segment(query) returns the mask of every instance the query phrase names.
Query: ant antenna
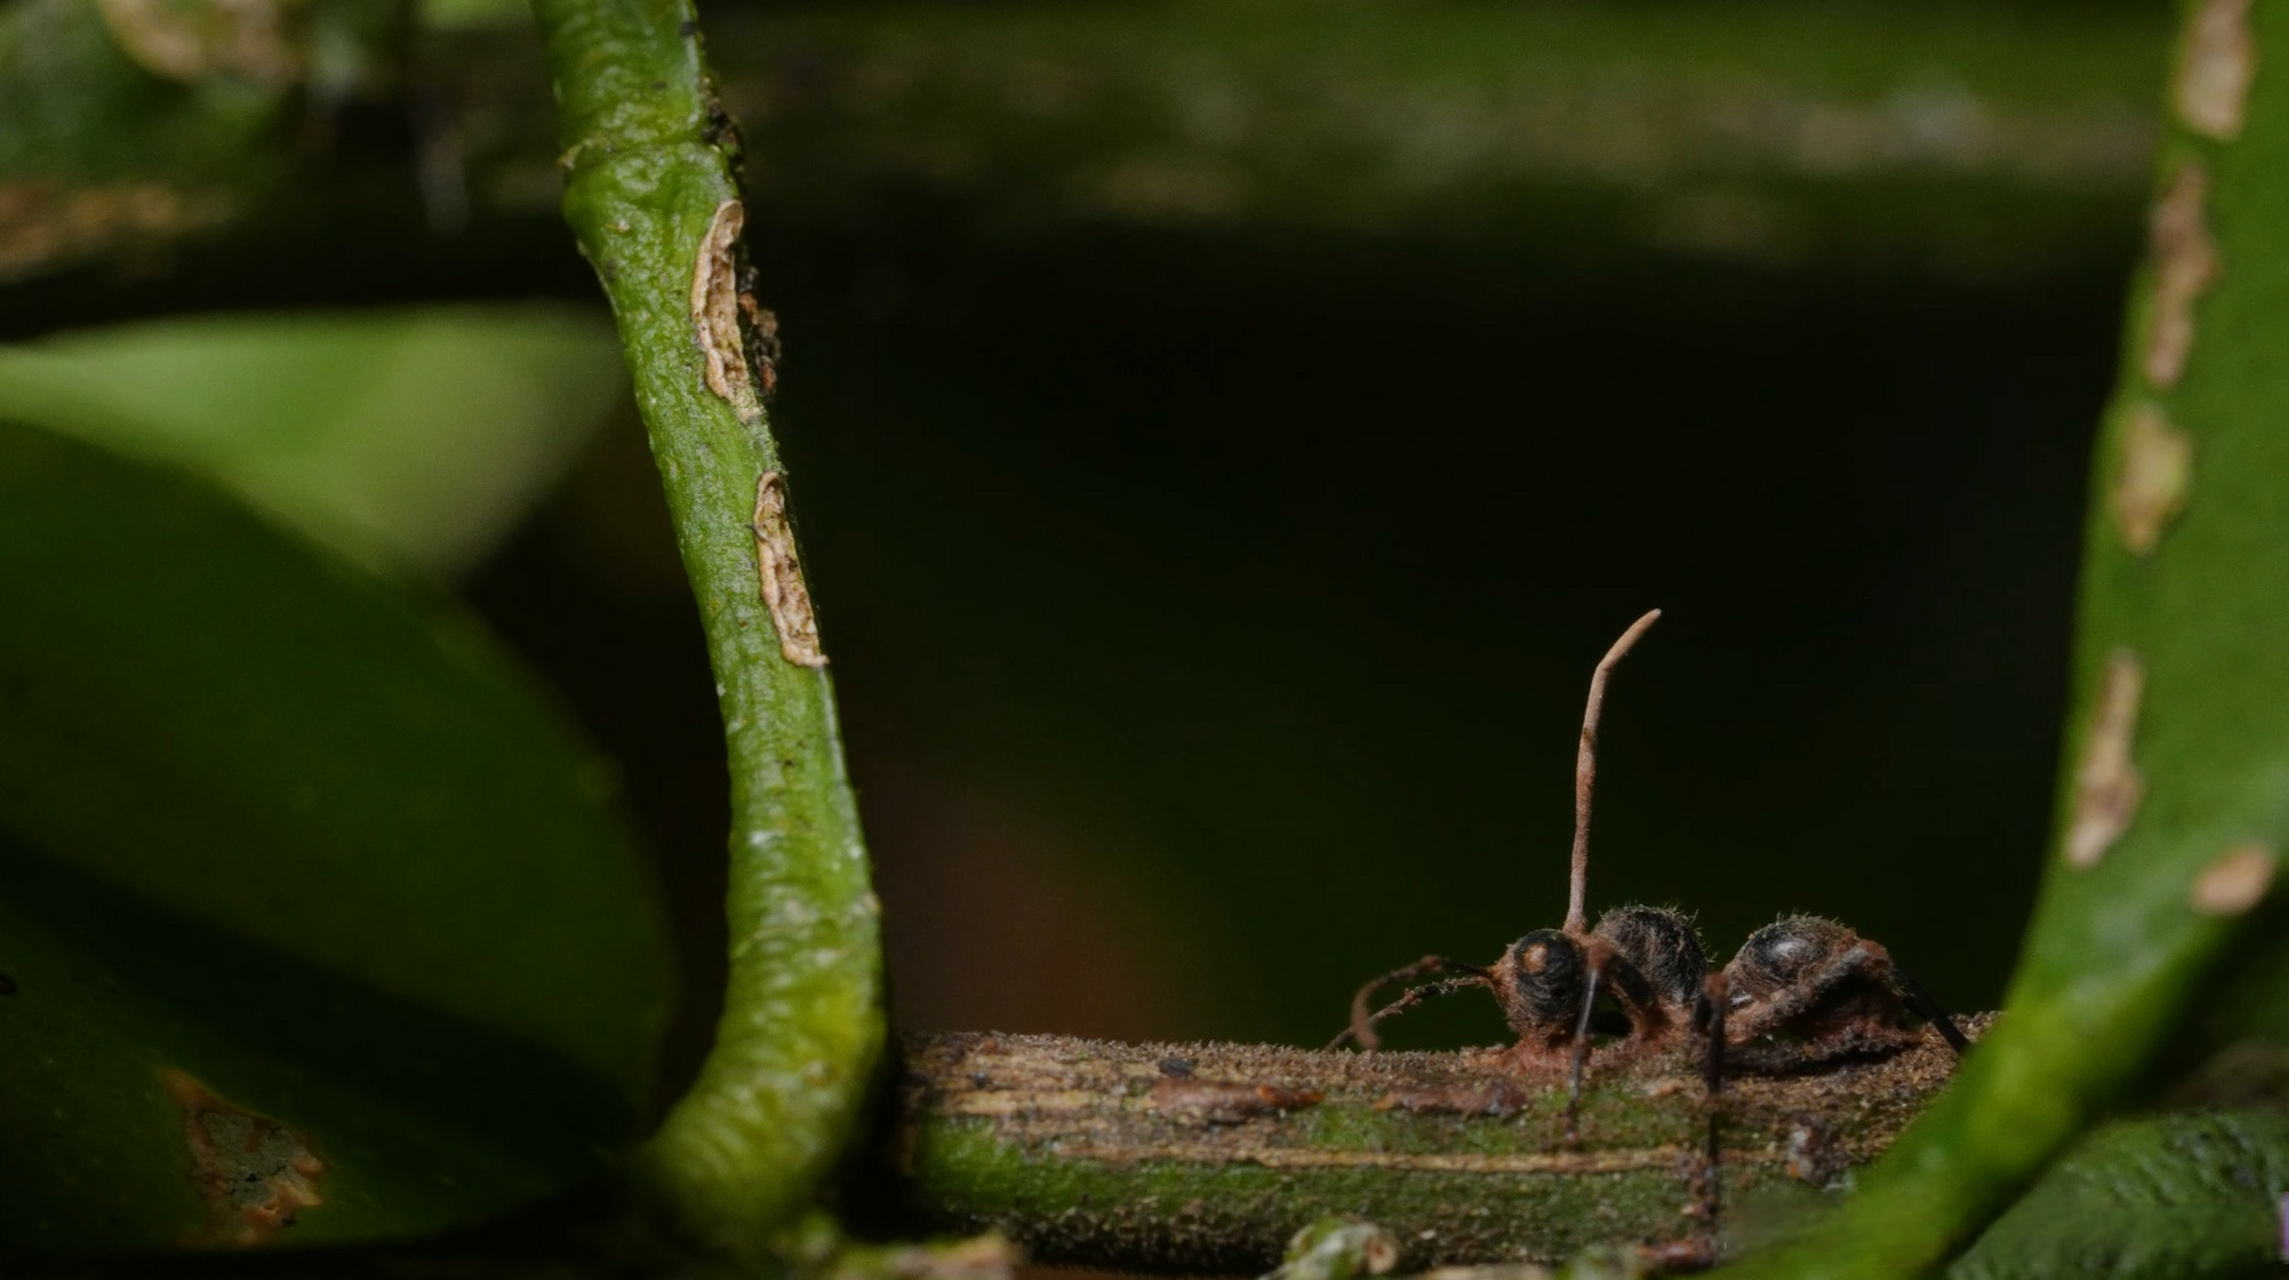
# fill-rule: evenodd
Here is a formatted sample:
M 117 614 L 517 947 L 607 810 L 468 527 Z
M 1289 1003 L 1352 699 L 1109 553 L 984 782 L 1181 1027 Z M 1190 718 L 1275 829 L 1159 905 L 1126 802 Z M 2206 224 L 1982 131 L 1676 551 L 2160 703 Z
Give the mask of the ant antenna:
M 1562 932 L 1577 938 L 1586 934 L 1586 874 L 1592 795 L 1596 769 L 1595 746 L 1605 686 L 1610 671 L 1627 655 L 1644 632 L 1662 615 L 1660 609 L 1651 610 L 1637 620 L 1617 639 L 1594 670 L 1591 680 L 1578 751 L 1575 790 L 1575 827 L 1572 848 L 1568 911 Z

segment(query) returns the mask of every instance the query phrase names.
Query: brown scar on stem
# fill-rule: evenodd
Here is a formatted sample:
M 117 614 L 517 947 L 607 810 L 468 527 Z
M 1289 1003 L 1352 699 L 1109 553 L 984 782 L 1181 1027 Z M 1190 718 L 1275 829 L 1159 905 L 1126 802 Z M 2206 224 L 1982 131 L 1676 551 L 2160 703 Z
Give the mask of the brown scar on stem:
M 778 363 L 783 357 L 783 348 L 779 333 L 779 322 L 774 312 L 759 305 L 755 293 L 755 270 L 751 267 L 744 272 L 738 292 L 738 304 L 748 323 L 747 351 L 759 388 L 760 399 L 766 403 L 773 398 L 776 388 Z
M 184 1140 L 192 1159 L 191 1180 L 207 1209 L 207 1223 L 187 1235 L 184 1243 L 190 1247 L 242 1249 L 271 1245 L 302 1209 L 325 1204 L 317 1183 L 328 1167 L 302 1134 L 277 1121 L 226 1102 L 189 1074 L 170 1068 L 160 1072 L 162 1082 L 182 1114 Z
M 1299 1090 L 1280 1085 L 1167 1077 L 1156 1081 L 1148 1094 L 1153 1109 L 1194 1124 L 1238 1124 L 1252 1118 L 1311 1107 L 1322 1101 L 1322 1094 L 1312 1090 Z
M 2189 894 L 2190 905 L 2201 914 L 2226 916 L 2243 914 L 2258 903 L 2270 889 L 2278 861 L 2273 850 L 2263 844 L 2252 842 L 2234 847 L 2211 861 L 2195 878 Z
M 2216 140 L 2229 140 L 2238 134 L 2244 122 L 2246 103 L 2257 60 L 2255 40 L 2249 22 L 2252 0 L 2203 0 L 2191 20 L 2173 86 L 2173 99 L 2180 119 L 2191 131 Z
M 2144 669 L 2134 653 L 2119 649 L 2107 658 L 2096 708 L 2076 780 L 2071 819 L 2066 836 L 2064 854 L 2070 865 L 2081 870 L 2095 866 L 2131 823 L 2143 794 L 2144 778 L 2131 760 L 2130 748 L 2143 691 Z
M 725 200 L 718 206 L 699 246 L 690 295 L 690 307 L 697 340 L 703 354 L 705 383 L 712 392 L 732 406 L 741 422 L 754 422 L 761 414 L 760 404 L 748 370 L 746 348 L 740 332 L 736 248 L 744 219 L 743 207 L 738 200 Z
M 761 592 L 777 631 L 783 658 L 804 667 L 823 668 L 829 661 L 822 648 L 814 614 L 785 512 L 786 507 L 781 472 L 765 472 L 758 481 L 753 527 L 757 542 Z
M 2158 405 L 2143 402 L 2129 410 L 2120 440 L 2121 462 L 2110 496 L 2110 508 L 2123 542 L 2133 554 L 2145 556 L 2154 550 L 2168 525 L 2184 508 L 2191 485 L 2194 443 L 2188 433 L 2172 424 Z
M 2207 171 L 2199 164 L 2182 164 L 2170 179 L 2151 216 L 2149 251 L 2155 265 L 2154 303 L 2141 362 L 2142 371 L 2152 387 L 2165 390 L 2175 384 L 2183 374 L 2195 340 L 2195 307 L 2200 297 L 2220 276 L 2220 258 L 2206 221 Z

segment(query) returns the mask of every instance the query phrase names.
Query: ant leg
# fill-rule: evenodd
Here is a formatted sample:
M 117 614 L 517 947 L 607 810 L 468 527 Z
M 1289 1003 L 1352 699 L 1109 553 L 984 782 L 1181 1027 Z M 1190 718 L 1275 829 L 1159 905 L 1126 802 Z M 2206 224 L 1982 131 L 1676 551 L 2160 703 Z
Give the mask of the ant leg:
M 1591 1027 L 1596 999 L 1605 965 L 1595 960 L 1586 967 L 1583 997 L 1571 1047 L 1568 1100 L 1565 1115 L 1564 1143 L 1568 1148 L 1580 1145 L 1578 1114 L 1585 1066 L 1591 1043 Z
M 1727 1015 L 1730 1002 L 1730 978 L 1723 971 L 1715 971 L 1706 975 L 1693 1007 L 1692 1028 L 1707 1038 L 1703 1068 L 1705 1090 L 1712 1095 L 1721 1090 L 1724 1047 L 1726 1043 Z
M 1938 1032 L 1958 1058 L 1969 1049 L 1969 1043 L 1951 1016 L 1918 984 L 1909 976 L 1895 969 L 1893 975 L 1908 1010 L 1922 1018 Z
M 1888 991 L 1895 976 L 1887 952 L 1878 944 L 1862 940 L 1823 962 L 1820 966 L 1748 1007 L 1729 1029 L 1729 1036 L 1742 1043 L 1793 1024 L 1854 981 L 1872 980 Z
M 1384 1014 L 1369 1018 L 1370 999 L 1376 991 L 1393 982 L 1410 982 L 1430 974 L 1453 972 L 1483 981 L 1488 976 L 1485 969 L 1437 955 L 1427 955 L 1418 961 L 1382 975 L 1364 985 L 1356 992 L 1352 1002 L 1350 1026 L 1327 1045 L 1328 1051 L 1340 1047 L 1346 1039 L 1355 1040 L 1363 1050 L 1371 1051 L 1378 1047 L 1370 1026 Z
M 1729 977 L 1721 971 L 1707 974 L 1693 1010 L 1693 1026 L 1706 1037 L 1703 1073 L 1707 1117 L 1703 1179 L 1698 1205 L 1714 1233 L 1721 1209 L 1720 1142 L 1721 1094 L 1726 1043 L 1726 1014 L 1730 1002 Z
M 1488 978 L 1481 972 L 1412 987 L 1407 990 L 1394 1002 L 1369 1016 L 1355 1019 L 1354 1023 L 1326 1046 L 1327 1052 L 1340 1048 L 1346 1040 L 1356 1040 L 1364 1051 L 1373 1051 L 1379 1043 L 1372 1029 L 1374 1024 L 1404 1011 L 1430 998 L 1475 986 L 1490 986 Z
M 1579 1140 L 1577 1117 L 1587 1059 L 1594 1045 L 1592 1031 L 1597 998 L 1603 989 L 1619 1005 L 1630 1022 L 1630 1035 L 1644 1042 L 1665 1033 L 1671 1024 L 1655 990 L 1631 960 L 1615 949 L 1609 940 L 1593 935 L 1584 946 L 1585 985 L 1570 1047 L 1567 1145 L 1576 1145 Z

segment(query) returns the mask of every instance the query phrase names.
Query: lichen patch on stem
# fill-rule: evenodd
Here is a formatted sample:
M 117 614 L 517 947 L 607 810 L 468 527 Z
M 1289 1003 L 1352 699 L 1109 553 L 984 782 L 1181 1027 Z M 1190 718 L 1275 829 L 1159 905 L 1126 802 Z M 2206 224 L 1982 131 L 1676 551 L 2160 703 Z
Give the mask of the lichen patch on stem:
M 2125 546 L 2134 554 L 2142 556 L 2152 553 L 2168 525 L 2185 507 L 2192 480 L 2193 442 L 2189 434 L 2171 423 L 2157 404 L 2141 403 L 2129 409 L 2120 439 L 2120 463 L 2110 494 L 2110 508 Z
M 2215 140 L 2229 140 L 2238 134 L 2245 119 L 2247 98 L 2258 56 L 2249 20 L 2252 0 L 2203 0 L 2190 20 L 2171 92 L 2179 116 L 2188 129 Z
M 690 306 L 696 337 L 703 355 L 705 383 L 712 392 L 732 406 L 741 422 L 754 422 L 761 414 L 760 402 L 747 365 L 747 350 L 739 325 L 739 279 L 736 250 L 744 220 L 743 206 L 735 199 L 720 202 L 699 247 L 690 292 Z
M 2186 163 L 2173 173 L 2154 209 L 2150 222 L 2149 251 L 2154 264 L 2154 300 L 2140 366 L 2149 384 L 2157 389 L 2170 389 L 2183 374 L 2194 345 L 2196 301 L 2220 276 L 2220 258 L 2207 224 L 2208 173 L 2201 165 Z
M 2231 916 L 2245 913 L 2262 899 L 2271 887 L 2277 864 L 2273 849 L 2253 842 L 2234 847 L 2208 863 L 2194 880 L 2189 897 L 2190 905 L 2197 911 L 2208 915 Z
M 2144 667 L 2135 654 L 2120 649 L 2108 657 L 2082 760 L 2077 774 L 2071 819 L 2063 850 L 2069 865 L 2083 870 L 2095 865 L 2130 825 L 2144 791 L 2144 778 L 2132 761 L 2130 751 L 2144 685 Z
M 184 1240 L 190 1247 L 243 1249 L 272 1244 L 301 1210 L 325 1203 L 318 1184 L 327 1167 L 305 1136 L 280 1122 L 236 1106 L 220 1098 L 194 1077 L 176 1069 L 165 1069 L 160 1078 L 182 1114 L 183 1136 L 191 1158 L 191 1180 L 207 1209 L 207 1222 Z
M 786 517 L 786 503 L 781 473 L 770 470 L 758 480 L 753 526 L 757 542 L 761 591 L 779 638 L 781 652 L 787 661 L 812 668 L 823 668 L 828 661 L 820 642 L 815 616 L 796 552 L 793 535 Z

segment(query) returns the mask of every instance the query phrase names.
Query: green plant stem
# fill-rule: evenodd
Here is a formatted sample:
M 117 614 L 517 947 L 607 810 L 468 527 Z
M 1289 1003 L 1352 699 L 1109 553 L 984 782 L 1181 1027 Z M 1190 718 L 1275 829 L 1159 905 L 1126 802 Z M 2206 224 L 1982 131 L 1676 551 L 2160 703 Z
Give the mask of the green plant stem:
M 1389 1230 L 1401 1245 L 1401 1268 L 1567 1257 L 1588 1246 L 1673 1241 L 1707 1234 L 1706 1219 L 1695 1217 L 1707 1111 L 1690 1050 L 1594 1064 L 1580 1119 L 1582 1145 L 1565 1148 L 1563 1069 L 1518 1069 L 1493 1051 L 1355 1054 L 1231 1044 L 1122 1044 L 1055 1037 L 951 1034 L 906 1037 L 900 1114 L 889 1157 L 908 1211 L 930 1226 L 959 1231 L 1000 1230 L 1042 1262 L 1216 1273 L 1260 1272 L 1277 1263 L 1295 1230 L 1326 1215 L 1364 1217 Z M 1875 1155 L 1949 1077 L 1953 1056 L 1934 1040 L 1888 1061 L 1728 1079 L 1722 1102 L 1723 1203 L 1822 1201 L 1812 1190 Z
M 1961 1080 L 1898 1143 L 1847 1209 L 1783 1252 L 1748 1262 L 1742 1275 L 1916 1276 L 1940 1263 L 2098 1115 L 2139 1095 L 2160 1055 L 2201 1048 L 2198 1013 L 2216 1006 L 2235 939 L 2281 937 L 2282 895 L 2264 898 L 2289 835 L 2289 542 L 2282 515 L 2289 456 L 2279 411 L 2289 394 L 2289 159 L 2289 5 L 2205 0 L 2184 5 L 2149 260 L 2134 282 L 2119 383 L 2096 445 L 2058 826 L 2035 919 L 1996 1035 L 1969 1059 Z M 2289 1034 L 2279 1001 L 2237 1033 Z M 2279 950 L 2261 964 L 2245 956 L 2242 971 L 2280 972 Z
M 607 289 L 705 627 L 729 748 L 733 810 L 729 896 L 731 955 L 726 1007 L 700 1077 L 641 1155 L 640 1178 L 705 1245 L 752 1255 L 807 1196 L 846 1142 L 883 1037 L 877 913 L 825 669 L 792 661 L 761 591 L 756 515 L 759 479 L 780 467 L 774 442 L 759 411 L 747 420 L 708 384 L 708 340 L 693 317 L 692 293 L 705 239 L 738 189 L 715 130 L 693 10 L 686 0 L 540 0 L 535 5 L 560 113 L 567 217 Z M 746 356 L 715 341 L 717 355 L 743 370 Z

